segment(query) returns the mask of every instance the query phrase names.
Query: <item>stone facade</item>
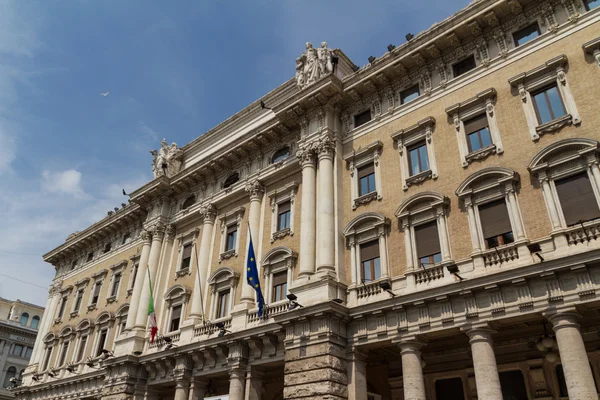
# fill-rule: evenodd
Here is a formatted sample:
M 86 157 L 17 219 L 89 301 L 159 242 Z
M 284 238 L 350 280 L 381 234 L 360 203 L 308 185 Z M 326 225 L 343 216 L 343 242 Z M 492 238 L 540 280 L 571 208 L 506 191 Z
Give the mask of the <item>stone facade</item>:
M 598 126 L 600 11 L 591 0 L 479 0 L 359 69 L 338 49 L 308 45 L 297 61 L 295 77 L 181 149 L 163 140 L 161 150 L 153 152 L 155 179 L 130 194 L 130 201 L 44 256 L 57 270 L 33 356 L 17 394 L 19 398 L 190 399 L 229 395 L 229 399 L 395 399 L 596 399 L 600 380 L 600 305 L 596 294 L 600 286 L 600 137 Z M 245 282 L 250 229 L 268 308 L 259 318 L 253 289 Z M 149 339 L 148 307 L 152 286 L 159 336 L 152 344 Z

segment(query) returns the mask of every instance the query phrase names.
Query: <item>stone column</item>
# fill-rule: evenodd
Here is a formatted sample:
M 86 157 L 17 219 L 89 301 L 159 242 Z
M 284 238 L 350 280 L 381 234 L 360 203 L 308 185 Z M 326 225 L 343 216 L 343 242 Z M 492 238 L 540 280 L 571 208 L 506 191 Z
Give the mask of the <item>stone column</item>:
M 246 380 L 246 387 L 245 400 L 261 400 L 263 391 L 263 381 L 264 373 L 260 371 L 256 370 L 256 368 L 252 368 L 247 371 Z
M 507 201 L 510 212 L 513 217 L 514 225 L 516 235 L 515 235 L 517 239 L 524 239 L 525 237 L 524 230 L 517 203 L 516 196 L 514 192 L 514 188 L 510 187 L 511 188 L 507 188 L 506 201 Z
M 135 329 L 144 330 L 146 329 L 148 318 L 148 307 L 150 296 L 150 287 L 149 276 L 152 281 L 153 291 L 156 286 L 156 275 L 164 234 L 164 226 L 157 226 L 154 230 L 152 236 L 152 242 L 149 255 L 147 268 L 143 268 L 141 263 L 138 272 L 138 276 L 141 273 L 144 278 L 143 285 L 141 289 L 135 325 Z M 154 297 L 157 298 L 156 293 L 154 293 Z
M 201 293 L 204 288 L 200 286 L 205 284 L 208 278 L 209 263 L 211 248 L 211 243 L 216 215 L 216 208 L 211 204 L 202 205 L 200 212 L 203 222 L 200 245 L 198 251 L 197 268 L 197 274 L 194 278 L 194 289 L 192 295 L 192 300 L 190 314 L 190 318 L 195 320 L 194 323 L 200 322 L 200 319 L 205 320 L 204 315 L 204 307 L 208 298 L 206 293 Z
M 319 237 L 319 262 L 317 268 L 317 272 L 322 272 L 335 271 L 335 243 L 334 204 L 334 177 L 333 162 L 335 151 L 335 139 L 329 136 L 324 136 L 320 141 L 318 147 L 319 173 L 319 196 L 318 203 L 319 217 L 318 221 Z
M 191 381 L 188 400 L 203 400 L 206 394 L 207 390 L 207 381 L 203 379 L 195 378 Z
M 425 387 L 421 359 L 421 354 L 420 349 L 424 344 L 414 339 L 405 339 L 398 343 L 401 351 L 400 351 L 402 362 L 404 398 L 414 400 L 426 400 Z
M 229 392 L 229 400 L 244 400 L 244 386 L 245 370 L 241 367 L 236 367 L 229 370 L 230 381 Z
M 264 194 L 264 186 L 257 180 L 246 185 L 246 192 L 248 192 L 250 196 L 250 203 L 248 217 L 249 228 L 253 236 L 253 242 L 256 255 L 260 238 L 260 232 L 259 232 L 261 208 L 262 199 Z M 250 304 L 254 303 L 255 297 L 255 290 L 251 286 L 247 284 L 247 268 L 244 268 L 244 279 L 242 283 L 242 291 L 241 302 Z M 248 235 L 248 244 L 250 240 L 250 235 Z M 245 257 L 243 262 L 245 267 Z M 259 272 L 259 276 L 261 276 L 260 271 Z
M 542 187 L 542 192 L 546 201 L 547 206 L 550 216 L 552 226 L 553 230 L 556 230 L 562 228 L 559 216 L 557 210 L 556 202 L 554 201 L 554 197 L 552 192 L 548 178 L 544 177 L 543 179 L 540 179 Z
M 437 210 L 437 221 L 439 240 L 440 240 L 442 257 L 443 261 L 447 261 L 450 260 L 450 249 L 447 232 L 448 232 L 446 224 L 445 214 L 444 210 Z
M 363 352 L 355 348 L 347 354 L 347 366 L 348 388 L 348 400 L 367 400 L 367 378 L 366 361 L 367 355 Z
M 585 400 L 598 399 L 597 393 L 584 342 L 579 329 L 579 325 L 577 322 L 580 316 L 575 310 L 569 310 L 548 316 L 555 332 L 569 397 L 570 400 Z
M 59 282 L 50 286 L 48 298 L 46 305 L 45 311 L 39 324 L 33 352 L 29 364 L 38 364 L 40 363 L 44 353 L 43 339 L 50 330 L 53 323 L 53 317 L 56 313 L 56 309 L 60 299 L 60 291 L 61 283 Z
M 480 242 L 475 213 L 474 205 L 469 201 L 464 203 L 467 209 L 469 226 L 472 243 L 473 249 L 474 252 L 478 252 L 482 250 L 482 246 Z
M 501 400 L 503 399 L 498 371 L 493 347 L 493 343 L 491 335 L 492 330 L 486 327 L 475 328 L 467 329 L 465 333 L 469 336 L 473 361 L 478 398 L 489 400 Z
M 182 378 L 175 380 L 175 391 L 174 400 L 188 400 L 189 391 L 190 383 L 188 379 L 180 379 Z
M 302 195 L 300 245 L 299 278 L 305 278 L 315 273 L 316 227 L 316 170 L 313 150 L 308 146 L 303 146 L 295 155 L 299 159 L 302 169 Z
M 134 328 L 136 321 L 140 298 L 143 286 L 145 281 L 146 269 L 148 262 L 150 251 L 152 234 L 146 230 L 142 230 L 140 235 L 142 240 L 142 249 L 138 266 L 138 270 L 133 288 L 130 305 L 127 318 L 125 331 L 129 331 Z
M 383 278 L 389 278 L 389 268 L 387 256 L 386 240 L 385 233 L 385 228 L 382 227 L 378 234 L 378 241 L 380 258 L 381 276 Z

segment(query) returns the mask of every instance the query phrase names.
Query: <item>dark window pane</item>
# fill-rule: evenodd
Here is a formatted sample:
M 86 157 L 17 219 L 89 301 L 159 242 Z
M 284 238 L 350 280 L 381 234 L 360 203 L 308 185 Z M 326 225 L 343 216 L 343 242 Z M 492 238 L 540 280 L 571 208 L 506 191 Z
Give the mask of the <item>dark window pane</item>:
M 539 36 L 540 32 L 537 22 L 533 24 L 518 31 L 513 34 L 515 46 L 519 46 L 535 38 L 535 37 Z
M 374 173 L 371 174 L 364 177 L 360 178 L 360 182 L 359 195 L 361 196 L 375 191 L 375 177 Z
M 522 372 L 519 370 L 512 371 L 505 371 L 499 373 L 501 387 L 503 398 L 505 400 L 528 400 L 527 392 Z
M 182 209 L 186 209 L 193 205 L 196 201 L 196 200 L 195 196 L 190 196 L 184 201 L 182 205 Z
M 239 174 L 240 173 L 236 172 L 231 175 L 224 181 L 223 188 L 227 188 L 229 187 L 238 181 L 239 181 Z
M 555 369 L 559 388 L 560 395 L 561 399 L 563 397 L 568 397 L 567 385 L 566 384 L 563 368 L 561 364 L 557 365 L 556 365 Z
M 585 221 L 600 218 L 600 210 L 588 176 L 588 172 L 584 172 L 572 176 L 555 181 L 555 185 L 566 224 L 569 226 L 577 224 L 581 221 Z
M 479 132 L 482 148 L 484 148 L 491 145 L 492 143 L 491 136 L 489 130 L 489 128 L 485 128 L 479 131 Z
M 453 69 L 454 75 L 455 78 L 475 68 L 476 66 L 475 59 L 473 55 L 472 55 L 467 58 L 453 65 Z
M 412 87 L 407 89 L 406 89 L 400 93 L 400 96 L 401 104 L 404 104 L 409 102 L 415 99 L 420 95 L 419 87 L 420 86 L 416 85 Z
M 372 281 L 371 268 L 371 261 L 369 260 L 367 261 L 365 261 L 362 263 L 363 279 L 366 282 Z
M 461 378 L 457 377 L 458 378 L 453 378 L 437 380 L 435 383 L 436 399 L 439 400 L 451 400 L 464 399 L 463 385 Z
M 354 127 L 356 128 L 370 121 L 371 119 L 371 113 L 370 109 L 368 109 L 354 116 Z
M 237 230 L 229 230 L 227 234 L 227 244 L 226 251 L 232 250 L 235 249 L 237 233 Z M 229 228 L 232 229 L 234 228 Z

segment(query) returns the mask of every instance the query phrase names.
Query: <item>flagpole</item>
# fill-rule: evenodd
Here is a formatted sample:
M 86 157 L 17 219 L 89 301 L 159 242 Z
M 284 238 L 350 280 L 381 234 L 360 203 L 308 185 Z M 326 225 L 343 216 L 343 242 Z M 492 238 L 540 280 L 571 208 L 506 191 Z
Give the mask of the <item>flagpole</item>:
M 202 314 L 203 326 L 206 326 L 205 308 L 203 299 L 203 295 L 202 284 L 201 279 L 199 273 L 198 252 L 196 247 L 194 244 L 194 250 L 196 258 L 196 263 L 197 269 L 196 267 L 197 272 L 196 273 L 199 287 L 201 303 L 202 307 Z

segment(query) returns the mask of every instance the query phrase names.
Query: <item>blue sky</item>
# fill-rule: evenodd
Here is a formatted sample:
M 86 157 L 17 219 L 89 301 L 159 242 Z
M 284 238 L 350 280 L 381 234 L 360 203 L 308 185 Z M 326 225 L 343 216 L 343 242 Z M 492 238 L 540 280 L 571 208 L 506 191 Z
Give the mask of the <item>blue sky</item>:
M 52 266 L 43 262 L 40 256 L 63 242 L 69 233 L 82 229 L 105 216 L 107 211 L 125 201 L 120 189 L 133 190 L 151 179 L 151 149 L 158 148 L 162 138 L 184 145 L 293 76 L 295 58 L 303 52 L 305 42 L 327 41 L 330 48 L 341 48 L 357 65 L 365 65 L 370 55 L 382 56 L 388 44 L 402 44 L 406 33 L 419 33 L 467 5 L 469 0 L 390 1 L 326 0 L 180 0 L 176 1 L 118 0 L 0 0 L 0 296 L 46 305 L 47 288 L 55 272 Z M 35 284 L 25 284 L 7 276 Z M 111 92 L 104 98 L 100 92 Z

